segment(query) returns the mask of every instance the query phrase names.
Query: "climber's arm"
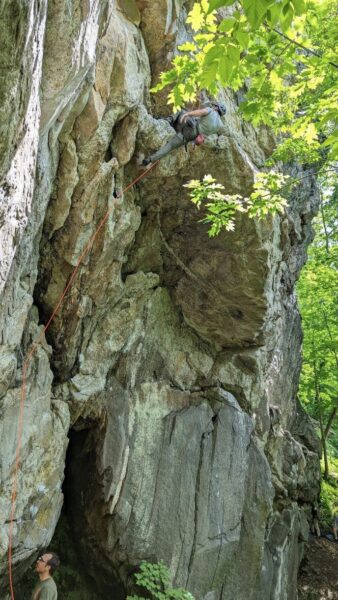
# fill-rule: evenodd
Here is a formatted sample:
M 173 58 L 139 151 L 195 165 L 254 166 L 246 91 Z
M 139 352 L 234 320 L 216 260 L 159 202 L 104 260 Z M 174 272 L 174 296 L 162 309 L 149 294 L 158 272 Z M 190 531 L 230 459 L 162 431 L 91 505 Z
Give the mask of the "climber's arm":
M 187 117 L 200 117 L 205 116 L 209 113 L 211 109 L 209 107 L 205 107 L 205 108 L 198 109 L 186 112 L 182 117 L 181 121 L 183 124 Z

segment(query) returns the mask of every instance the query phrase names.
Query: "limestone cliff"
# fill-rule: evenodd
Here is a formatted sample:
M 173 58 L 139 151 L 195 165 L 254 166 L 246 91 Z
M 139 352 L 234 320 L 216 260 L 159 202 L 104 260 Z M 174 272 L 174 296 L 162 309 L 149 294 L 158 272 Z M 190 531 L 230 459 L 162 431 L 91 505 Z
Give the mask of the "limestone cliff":
M 273 147 L 268 131 L 256 131 L 239 119 L 235 98 L 225 92 L 227 133 L 198 148 L 174 152 L 116 202 L 112 191 L 126 187 L 138 174 L 137 157 L 153 151 L 171 135 L 169 123 L 155 118 L 168 111 L 163 96 L 150 100 L 150 84 L 167 65 L 177 45 L 188 36 L 183 23 L 191 2 L 180 0 L 49 0 L 13 1 L 2 9 L 5 38 L 1 76 L 1 284 L 0 415 L 1 449 L 0 517 L 1 597 L 6 596 L 8 534 L 23 359 L 52 312 L 82 252 L 109 206 L 109 218 L 99 233 L 48 333 L 29 363 L 14 532 L 13 570 L 17 582 L 41 548 L 50 542 L 60 514 L 66 451 L 70 432 L 66 488 L 71 526 L 101 599 L 122 596 L 130 586 L 130 572 L 142 559 L 166 561 L 177 584 L 187 587 L 198 600 L 295 600 L 297 569 L 308 528 L 305 512 L 318 494 L 318 446 L 307 418 L 295 401 L 300 364 L 301 329 L 293 288 L 311 236 L 311 219 L 316 207 L 315 183 L 308 178 L 285 215 L 257 223 L 242 217 L 234 231 L 210 240 L 182 184 L 211 172 L 231 192 L 247 193 L 255 172 Z M 280 406 L 280 423 L 271 426 L 269 404 Z

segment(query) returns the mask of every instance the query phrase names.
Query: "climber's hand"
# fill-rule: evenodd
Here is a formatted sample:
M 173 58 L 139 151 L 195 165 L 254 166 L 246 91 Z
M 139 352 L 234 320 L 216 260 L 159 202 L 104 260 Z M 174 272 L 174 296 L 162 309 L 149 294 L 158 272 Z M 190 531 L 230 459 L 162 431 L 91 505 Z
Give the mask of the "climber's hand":
M 180 120 L 181 123 L 184 124 L 189 116 L 191 115 L 189 114 L 191 113 L 187 112 L 183 114 Z

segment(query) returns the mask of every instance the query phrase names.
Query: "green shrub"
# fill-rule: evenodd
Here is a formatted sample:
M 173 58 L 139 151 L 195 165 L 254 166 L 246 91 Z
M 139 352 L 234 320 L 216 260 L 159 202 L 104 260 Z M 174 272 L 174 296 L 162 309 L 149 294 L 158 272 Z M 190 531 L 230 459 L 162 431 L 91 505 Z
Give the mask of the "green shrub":
M 171 576 L 169 570 L 162 561 L 155 563 L 150 563 L 143 561 L 140 566 L 140 572 L 135 574 L 136 585 L 146 591 L 146 597 L 152 600 L 194 600 L 193 596 L 188 592 L 181 588 L 172 588 L 170 585 Z M 127 596 L 127 600 L 145 600 L 145 596 L 132 595 L 134 596 Z

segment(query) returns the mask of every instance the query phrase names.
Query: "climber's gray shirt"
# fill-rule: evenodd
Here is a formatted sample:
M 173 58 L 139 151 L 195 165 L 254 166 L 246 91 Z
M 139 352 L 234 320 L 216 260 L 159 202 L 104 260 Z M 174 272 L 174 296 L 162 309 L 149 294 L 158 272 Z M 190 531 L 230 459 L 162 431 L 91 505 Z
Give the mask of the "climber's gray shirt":
M 209 107 L 206 107 L 209 111 L 207 115 L 203 116 L 198 119 L 198 126 L 199 130 L 203 135 L 208 136 L 218 133 L 222 130 L 225 130 L 225 127 L 218 112 Z

